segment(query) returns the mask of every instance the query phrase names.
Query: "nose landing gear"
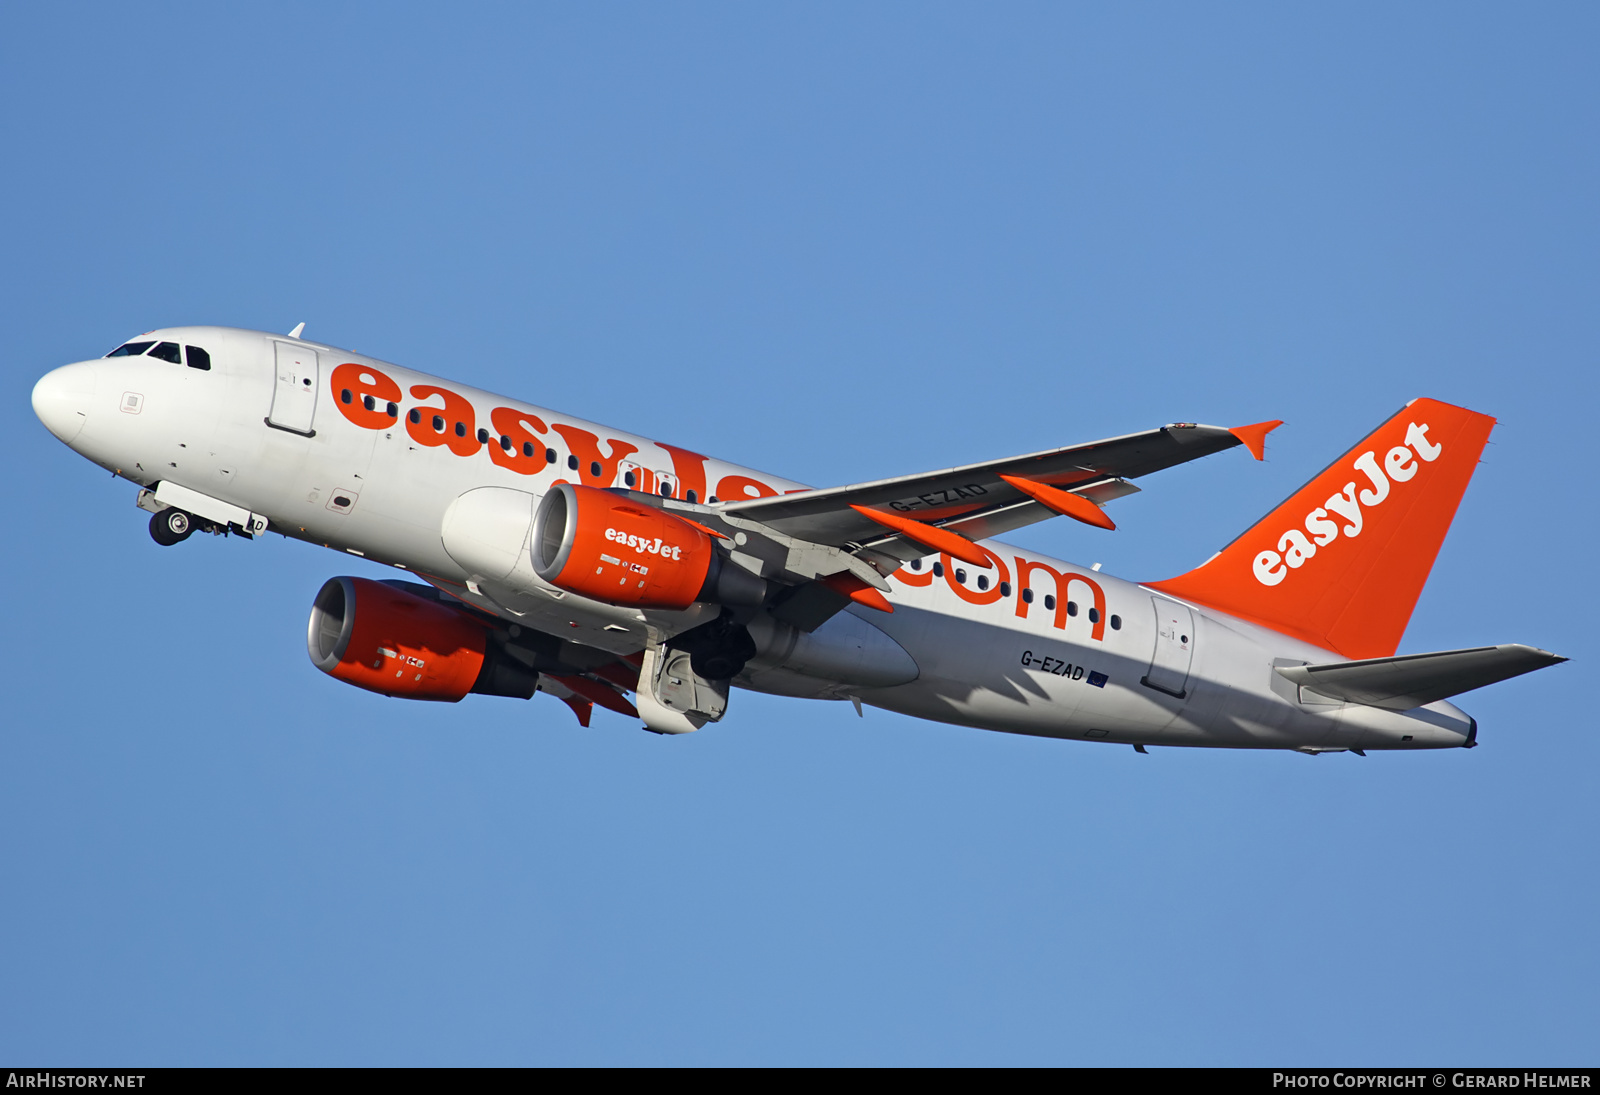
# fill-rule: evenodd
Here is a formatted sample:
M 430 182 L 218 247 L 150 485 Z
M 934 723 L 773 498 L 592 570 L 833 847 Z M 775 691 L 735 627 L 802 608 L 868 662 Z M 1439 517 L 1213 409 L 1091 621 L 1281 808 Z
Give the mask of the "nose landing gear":
M 186 540 L 195 529 L 195 522 L 191 515 L 179 509 L 169 507 L 152 516 L 149 525 L 149 532 L 154 541 L 163 546 L 171 546 Z

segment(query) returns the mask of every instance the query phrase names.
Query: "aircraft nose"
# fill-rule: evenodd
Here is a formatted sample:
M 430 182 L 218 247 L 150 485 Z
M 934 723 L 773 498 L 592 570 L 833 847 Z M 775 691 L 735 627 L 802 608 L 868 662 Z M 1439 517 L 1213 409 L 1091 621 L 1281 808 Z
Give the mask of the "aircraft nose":
M 95 374 L 93 363 L 83 362 L 58 368 L 48 373 L 37 382 L 32 392 L 32 405 L 37 417 L 58 439 L 69 444 L 83 428 L 94 390 Z

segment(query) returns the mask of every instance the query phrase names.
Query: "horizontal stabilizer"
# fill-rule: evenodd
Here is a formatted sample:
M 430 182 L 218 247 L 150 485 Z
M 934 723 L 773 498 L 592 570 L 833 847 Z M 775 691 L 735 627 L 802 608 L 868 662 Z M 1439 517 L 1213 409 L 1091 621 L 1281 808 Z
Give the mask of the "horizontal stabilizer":
M 1563 657 L 1519 643 L 1496 646 L 1325 664 L 1275 668 L 1279 674 L 1295 684 L 1326 697 L 1391 710 L 1408 710 L 1568 660 Z

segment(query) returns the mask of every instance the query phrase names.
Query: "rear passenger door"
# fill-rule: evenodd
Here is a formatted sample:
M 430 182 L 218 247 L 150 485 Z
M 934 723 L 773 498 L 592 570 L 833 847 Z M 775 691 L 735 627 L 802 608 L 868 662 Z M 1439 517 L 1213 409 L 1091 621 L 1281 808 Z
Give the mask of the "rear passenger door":
M 1148 673 L 1140 680 L 1143 685 L 1179 698 L 1185 698 L 1194 645 L 1194 623 L 1189 607 L 1161 597 L 1153 597 L 1156 626 L 1156 634 Z

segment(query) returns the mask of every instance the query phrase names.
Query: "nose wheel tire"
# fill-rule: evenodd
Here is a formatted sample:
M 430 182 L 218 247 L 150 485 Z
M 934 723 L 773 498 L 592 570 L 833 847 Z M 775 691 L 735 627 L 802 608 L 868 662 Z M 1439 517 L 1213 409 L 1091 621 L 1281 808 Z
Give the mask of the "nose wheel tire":
M 155 542 L 163 546 L 174 545 L 188 538 L 194 530 L 194 520 L 187 512 L 174 508 L 170 508 L 153 515 L 149 525 L 150 535 Z

